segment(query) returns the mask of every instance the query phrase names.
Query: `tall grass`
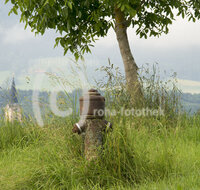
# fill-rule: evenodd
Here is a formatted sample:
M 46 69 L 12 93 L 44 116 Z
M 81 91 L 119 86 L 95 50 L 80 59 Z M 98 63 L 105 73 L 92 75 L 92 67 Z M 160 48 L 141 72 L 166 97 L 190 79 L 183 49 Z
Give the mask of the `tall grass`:
M 104 143 L 104 148 L 102 154 L 97 161 L 88 163 L 84 157 L 82 149 L 82 137 L 71 132 L 73 121 L 71 117 L 63 118 L 55 117 L 51 118 L 50 122 L 45 122 L 45 126 L 41 128 L 31 122 L 26 122 L 22 125 L 18 123 L 5 124 L 2 120 L 0 130 L 0 189 L 4 190 L 31 189 L 64 189 L 68 190 L 85 189 L 118 189 L 155 190 L 166 189 L 185 190 L 192 189 L 196 190 L 200 189 L 200 130 L 200 116 L 189 116 L 186 114 L 180 114 L 176 117 L 171 117 L 171 122 L 169 122 L 169 117 L 173 110 L 161 117 L 127 117 L 119 115 L 107 118 L 113 122 L 114 130 L 105 134 Z M 122 97 L 126 92 L 122 87 L 117 89 L 107 87 L 109 91 L 105 91 L 105 95 L 111 103 L 106 104 L 112 107 L 122 106 L 129 107 L 128 96 Z M 112 92 L 112 96 L 108 95 Z M 176 114 L 176 109 L 173 113 Z M 125 102 L 124 98 L 127 98 Z
M 143 118 L 128 119 L 126 118 L 117 118 L 113 120 L 114 128 L 113 132 L 106 135 L 103 154 L 95 163 L 88 163 L 84 158 L 81 148 L 81 137 L 71 133 L 71 123 L 61 120 L 53 125 L 46 126 L 42 129 L 36 127 L 32 129 L 27 126 L 27 128 L 15 124 L 1 128 L 0 139 L 1 144 L 0 153 L 0 189 L 100 189 L 112 189 L 116 188 L 133 189 L 199 189 L 200 185 L 199 179 L 200 175 L 199 171 L 200 165 L 200 117 L 189 118 L 186 116 L 182 116 L 177 124 L 169 129 L 168 124 L 155 119 Z

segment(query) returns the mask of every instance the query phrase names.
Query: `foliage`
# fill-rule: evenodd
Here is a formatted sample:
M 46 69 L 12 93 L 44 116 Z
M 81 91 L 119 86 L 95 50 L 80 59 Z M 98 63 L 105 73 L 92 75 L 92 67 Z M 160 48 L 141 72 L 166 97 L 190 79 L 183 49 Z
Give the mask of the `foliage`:
M 119 9 L 124 13 L 126 25 L 136 28 L 136 32 L 140 37 L 155 36 L 160 36 L 163 32 L 167 34 L 169 30 L 168 26 L 175 20 L 175 15 L 181 15 L 183 18 L 186 17 L 190 20 L 194 21 L 200 18 L 200 2 L 197 0 L 172 0 L 153 0 L 155 1 L 139 0 L 93 0 L 65 0 L 61 1 L 53 0 L 36 0 L 32 1 L 26 0 L 5 0 L 5 3 L 10 2 L 14 5 L 10 12 L 17 14 L 21 12 L 21 21 L 26 23 L 26 27 L 29 26 L 37 33 L 44 34 L 47 29 L 53 29 L 60 33 L 61 37 L 57 37 L 55 47 L 59 44 L 64 48 L 64 52 L 67 53 L 69 49 L 74 54 L 77 59 L 86 52 L 90 52 L 90 48 L 98 37 L 102 37 L 106 36 L 109 29 L 115 25 L 115 18 L 114 9 Z

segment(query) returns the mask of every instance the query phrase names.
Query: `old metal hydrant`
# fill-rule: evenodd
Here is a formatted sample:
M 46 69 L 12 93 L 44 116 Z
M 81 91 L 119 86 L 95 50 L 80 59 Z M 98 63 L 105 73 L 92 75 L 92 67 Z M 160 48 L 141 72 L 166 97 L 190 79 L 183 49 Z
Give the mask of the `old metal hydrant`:
M 80 105 L 80 120 L 78 123 L 74 124 L 74 126 L 72 130 L 74 133 L 82 134 L 83 135 L 84 145 L 84 151 L 86 159 L 90 161 L 96 159 L 99 155 L 100 151 L 102 150 L 103 144 L 103 136 L 104 132 L 110 129 L 112 129 L 112 125 L 104 119 L 105 115 L 105 98 L 102 96 L 100 94 L 97 90 L 91 89 L 79 99 Z

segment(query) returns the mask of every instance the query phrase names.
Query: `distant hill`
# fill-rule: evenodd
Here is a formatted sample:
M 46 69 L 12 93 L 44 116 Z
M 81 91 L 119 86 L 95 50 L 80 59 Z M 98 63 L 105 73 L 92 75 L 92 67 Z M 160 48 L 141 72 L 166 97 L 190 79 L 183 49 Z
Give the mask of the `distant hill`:
M 23 109 L 24 113 L 26 113 L 28 115 L 33 115 L 32 106 L 32 97 L 33 91 L 31 90 L 19 90 L 17 91 L 18 95 L 18 98 L 19 102 Z M 8 92 L 4 90 L 0 90 L 0 111 L 1 115 L 3 113 L 3 109 L 9 102 L 9 94 Z M 41 92 L 40 94 L 40 98 L 41 102 L 47 102 L 48 98 L 48 93 L 46 92 Z
M 182 104 L 186 111 L 191 113 L 192 114 L 198 111 L 199 109 L 200 111 L 200 94 L 193 94 L 187 93 L 183 93 L 181 97 L 181 100 Z
M 184 93 L 181 96 L 181 102 L 185 111 L 191 113 L 189 114 L 193 114 L 196 112 L 200 109 L 200 94 L 196 94 Z M 32 106 L 32 97 L 33 91 L 31 90 L 25 91 L 27 90 L 18 90 L 18 96 L 20 104 L 22 107 L 25 113 L 29 115 L 33 115 Z M 9 101 L 8 94 L 6 91 L 0 90 L 0 111 L 1 115 L 3 113 L 2 110 Z M 49 95 L 48 92 L 40 92 L 39 99 L 40 97 L 40 103 L 41 101 L 42 105 L 46 105 L 48 106 Z M 72 97 L 72 94 L 75 94 L 75 90 L 71 95 Z
M 25 114 L 25 115 L 29 115 L 33 116 L 34 115 L 32 107 L 32 101 L 33 91 L 31 90 L 19 90 L 17 91 L 19 103 L 22 107 L 23 111 Z M 47 110 L 50 111 L 49 106 L 49 92 L 41 91 L 39 93 L 39 99 L 38 101 L 40 105 L 40 108 L 47 111 Z M 0 90 L 0 112 L 1 116 L 3 113 L 3 109 L 9 102 L 9 92 L 4 90 Z M 62 93 L 58 93 L 60 94 L 56 97 L 61 100 L 62 99 L 66 100 L 68 96 L 69 97 L 78 97 L 77 99 L 79 99 L 79 98 L 78 93 L 77 95 L 78 90 L 73 91 L 73 92 L 68 94 L 67 96 Z M 61 109 L 65 109 L 66 104 L 65 103 L 62 107 L 62 102 L 60 108 Z M 68 106 L 70 101 L 75 101 L 75 98 L 72 98 L 67 102 Z M 77 104 L 76 107 L 78 106 Z M 80 91 L 79 92 L 80 94 Z M 77 111 L 77 108 L 76 109 Z

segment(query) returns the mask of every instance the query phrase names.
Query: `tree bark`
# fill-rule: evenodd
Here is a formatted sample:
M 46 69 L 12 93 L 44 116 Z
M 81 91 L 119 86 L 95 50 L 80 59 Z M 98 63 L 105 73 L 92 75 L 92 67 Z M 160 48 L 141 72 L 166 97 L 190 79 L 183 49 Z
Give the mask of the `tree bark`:
M 115 27 L 115 31 L 117 38 L 120 50 L 124 65 L 125 71 L 126 80 L 127 84 L 127 89 L 131 96 L 131 100 L 134 105 L 136 105 L 140 102 L 142 95 L 142 91 L 140 83 L 138 77 L 138 68 L 131 52 L 127 34 L 127 21 L 123 13 L 119 8 L 115 8 L 115 19 L 116 23 Z

